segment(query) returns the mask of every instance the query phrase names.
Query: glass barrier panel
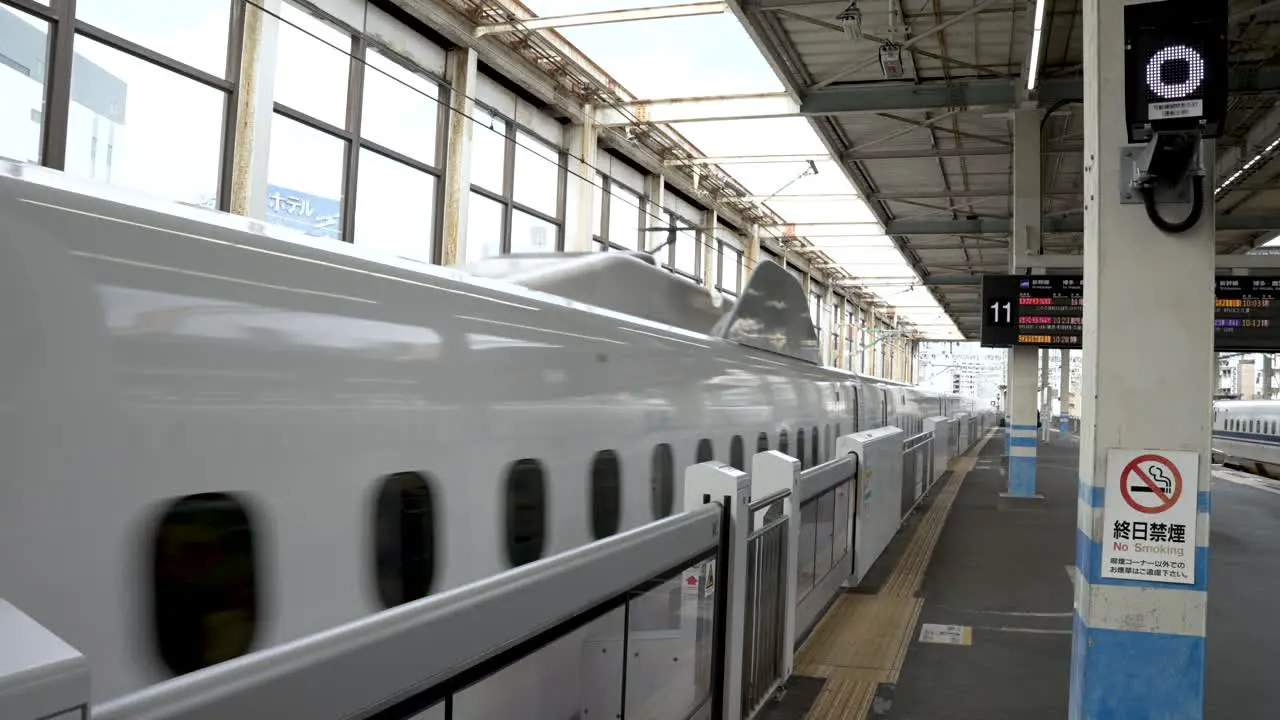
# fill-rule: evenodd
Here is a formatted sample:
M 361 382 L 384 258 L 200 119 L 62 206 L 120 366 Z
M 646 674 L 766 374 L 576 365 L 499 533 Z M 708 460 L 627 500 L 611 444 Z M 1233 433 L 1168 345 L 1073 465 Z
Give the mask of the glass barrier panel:
M 833 542 L 833 551 L 834 563 L 842 560 L 849 550 L 849 517 L 851 506 L 850 489 L 852 483 L 844 483 L 834 488 L 835 498 L 835 524 Z
M 814 579 L 825 577 L 832 564 L 833 556 L 834 502 L 835 498 L 834 489 L 827 491 L 818 498 L 817 503 L 816 530 L 816 545 L 814 553 Z
M 633 592 L 628 602 L 629 611 L 626 656 L 626 717 L 630 719 L 681 720 L 709 712 L 714 629 L 714 599 L 717 591 L 715 561 L 711 559 L 695 564 L 669 579 L 657 580 Z M 613 714 L 601 715 L 591 712 L 581 718 L 614 718 Z
M 797 582 L 797 598 L 803 598 L 813 588 L 815 581 L 815 556 L 818 503 L 815 497 L 800 508 L 801 524 L 799 533 Z
M 550 720 L 571 720 L 575 718 L 615 718 L 621 713 L 623 665 L 624 607 L 620 607 L 569 633 L 455 695 L 452 716 L 456 720 L 491 720 L 497 718 L 536 718 Z

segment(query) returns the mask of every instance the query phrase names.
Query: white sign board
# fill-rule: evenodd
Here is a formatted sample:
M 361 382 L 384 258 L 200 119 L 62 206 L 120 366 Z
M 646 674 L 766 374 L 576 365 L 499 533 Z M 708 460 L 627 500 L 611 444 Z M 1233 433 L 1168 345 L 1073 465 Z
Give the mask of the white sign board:
M 1109 449 L 1107 460 L 1100 573 L 1102 577 L 1155 582 L 1194 584 L 1199 453 L 1185 451 Z
M 971 645 L 972 639 L 972 632 L 970 626 L 950 625 L 924 623 L 921 627 L 920 642 L 942 644 Z

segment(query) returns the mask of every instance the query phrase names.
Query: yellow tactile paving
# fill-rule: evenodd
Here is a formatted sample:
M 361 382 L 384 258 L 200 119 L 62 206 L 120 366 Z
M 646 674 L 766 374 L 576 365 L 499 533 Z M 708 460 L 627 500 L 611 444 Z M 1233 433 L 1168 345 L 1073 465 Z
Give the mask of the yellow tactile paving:
M 860 720 L 865 717 L 878 685 L 885 682 L 897 682 L 924 600 L 915 598 L 950 509 L 967 474 L 975 466 L 977 456 L 990 436 L 989 432 L 970 454 L 957 459 L 951 464 L 952 475 L 930 507 L 889 578 L 876 595 L 847 594 L 839 596 L 796 655 L 796 674 L 826 679 L 823 689 L 806 716 L 807 720 Z

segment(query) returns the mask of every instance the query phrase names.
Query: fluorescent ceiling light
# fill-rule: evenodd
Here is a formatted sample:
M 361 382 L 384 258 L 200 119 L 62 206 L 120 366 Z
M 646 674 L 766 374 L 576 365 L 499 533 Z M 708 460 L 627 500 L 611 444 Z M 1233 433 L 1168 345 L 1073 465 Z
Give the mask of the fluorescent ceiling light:
M 1045 0 L 1036 0 L 1034 14 L 1032 44 L 1029 62 L 1029 70 L 1027 74 L 1027 87 L 1028 91 L 1034 90 L 1037 82 L 1037 77 L 1039 68 L 1045 6 Z
M 1250 170 L 1268 155 L 1280 146 L 1280 137 L 1273 141 L 1265 148 L 1256 154 L 1224 181 L 1215 191 L 1215 195 L 1221 192 L 1230 185 L 1242 177 L 1246 172 Z

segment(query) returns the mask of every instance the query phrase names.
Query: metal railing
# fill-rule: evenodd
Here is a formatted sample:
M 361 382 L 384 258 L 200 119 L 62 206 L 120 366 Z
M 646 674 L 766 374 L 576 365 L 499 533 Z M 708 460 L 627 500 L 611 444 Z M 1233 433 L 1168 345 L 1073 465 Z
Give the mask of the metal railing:
M 750 717 L 787 680 L 783 649 L 791 639 L 786 636 L 789 533 L 792 518 L 783 511 L 784 501 L 792 495 L 790 490 L 782 489 L 749 504 L 749 530 L 747 552 L 747 583 L 744 633 L 743 702 L 744 717 Z
M 934 454 L 933 449 L 934 433 L 926 431 L 904 441 L 903 450 L 903 466 L 901 512 L 903 518 L 907 517 L 932 486 L 934 475 Z

